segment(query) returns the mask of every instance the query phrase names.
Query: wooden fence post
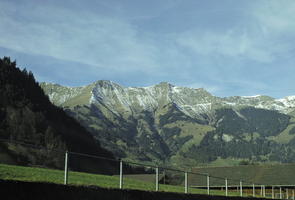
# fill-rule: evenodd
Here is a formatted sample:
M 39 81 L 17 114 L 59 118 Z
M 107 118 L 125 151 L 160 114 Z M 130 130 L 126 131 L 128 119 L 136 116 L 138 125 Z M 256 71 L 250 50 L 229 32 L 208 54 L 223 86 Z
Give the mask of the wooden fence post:
M 185 172 L 185 192 L 187 195 L 188 191 L 188 174 L 189 173 Z
M 160 168 L 156 167 L 156 191 L 159 191 L 159 169 Z
M 210 177 L 211 176 L 207 175 L 207 194 L 210 195 Z
M 282 199 L 282 188 L 281 187 L 279 188 L 280 194 L 280 199 Z
M 243 195 L 243 191 L 242 180 L 240 180 L 240 194 L 241 198 Z
M 227 197 L 228 195 L 228 179 L 226 177 L 225 182 L 225 193 Z
M 123 162 L 124 161 L 120 160 L 120 173 L 119 188 L 122 189 L 123 189 Z
M 65 154 L 65 161 L 64 176 L 64 184 L 67 185 L 68 183 L 68 151 L 66 151 Z
M 263 185 L 263 197 L 266 197 L 265 189 L 265 185 Z

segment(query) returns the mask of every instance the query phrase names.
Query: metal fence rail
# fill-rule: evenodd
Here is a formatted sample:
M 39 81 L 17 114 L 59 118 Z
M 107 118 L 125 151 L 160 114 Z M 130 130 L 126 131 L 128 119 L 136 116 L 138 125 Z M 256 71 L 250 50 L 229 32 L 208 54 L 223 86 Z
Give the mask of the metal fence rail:
M 110 161 L 118 162 L 119 174 L 119 182 L 118 184 L 120 189 L 124 189 L 124 164 L 131 165 L 135 165 L 139 166 L 146 167 L 153 169 L 155 173 L 155 191 L 160 191 L 160 186 L 159 171 L 171 171 L 183 174 L 184 180 L 184 186 L 183 193 L 189 193 L 189 188 L 202 188 L 207 189 L 207 194 L 210 195 L 210 190 L 215 189 L 219 189 L 224 190 L 224 195 L 227 196 L 229 195 L 229 190 L 233 188 L 237 188 L 237 191 L 241 197 L 245 196 L 245 192 L 248 191 L 248 196 L 250 191 L 250 196 L 257 197 L 259 193 L 259 195 L 263 197 L 269 197 L 273 199 L 278 197 L 280 199 L 291 199 L 295 200 L 294 191 L 295 185 L 286 186 L 276 185 L 266 185 L 259 183 L 251 183 L 247 181 L 239 179 L 231 179 L 227 177 L 211 176 L 210 174 L 191 172 L 193 171 L 188 171 L 160 166 L 151 165 L 133 162 L 127 161 L 120 159 L 109 158 L 77 152 L 66 151 L 62 150 L 54 149 L 50 149 L 35 145 L 26 143 L 22 141 L 9 140 L 5 139 L 0 139 L 0 142 L 22 145 L 32 148 L 40 150 L 54 151 L 55 152 L 64 153 L 64 184 L 68 184 L 68 175 L 69 167 L 70 155 L 75 155 L 79 156 L 105 160 Z M 194 175 L 201 176 L 206 178 L 207 186 L 193 186 L 189 184 L 189 177 Z M 210 185 L 211 179 L 218 179 L 223 183 L 219 186 L 214 186 Z M 237 185 L 229 185 L 230 181 L 240 183 Z M 269 193 L 268 194 L 266 188 L 268 189 Z M 277 189 L 279 192 L 276 193 Z

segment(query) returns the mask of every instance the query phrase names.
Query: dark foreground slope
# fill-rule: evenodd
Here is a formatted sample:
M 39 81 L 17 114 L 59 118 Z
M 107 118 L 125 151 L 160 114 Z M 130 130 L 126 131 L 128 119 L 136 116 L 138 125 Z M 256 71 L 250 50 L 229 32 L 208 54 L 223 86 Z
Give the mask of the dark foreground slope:
M 77 122 L 66 114 L 63 110 L 51 104 L 48 98 L 35 80 L 33 74 L 24 70 L 17 68 L 15 62 L 11 62 L 9 58 L 5 57 L 0 60 L 0 138 L 5 140 L 14 141 L 22 141 L 28 144 L 44 148 L 57 150 L 61 152 L 29 148 L 11 143 L 6 143 L 0 142 L 0 162 L 27 165 L 39 165 L 56 168 L 63 168 L 64 158 L 64 153 L 66 150 L 97 155 L 112 158 L 112 154 L 100 147 L 98 141 Z M 71 168 L 77 170 L 98 171 L 102 173 L 111 173 L 113 168 L 111 164 L 103 161 L 98 162 L 94 160 L 79 158 L 71 158 Z
M 172 193 L 162 192 L 152 192 L 131 190 L 108 189 L 96 187 L 83 187 L 60 185 L 56 184 L 44 183 L 28 182 L 12 181 L 8 181 L 0 180 L 0 186 L 2 193 L 6 197 L 11 200 L 28 199 L 32 200 L 36 199 L 49 200 L 55 199 L 88 200 L 98 200 L 96 199 L 105 200 L 235 200 L 242 199 L 246 200 L 249 199 L 262 200 L 262 198 L 246 198 L 236 197 L 214 196 L 191 194 Z

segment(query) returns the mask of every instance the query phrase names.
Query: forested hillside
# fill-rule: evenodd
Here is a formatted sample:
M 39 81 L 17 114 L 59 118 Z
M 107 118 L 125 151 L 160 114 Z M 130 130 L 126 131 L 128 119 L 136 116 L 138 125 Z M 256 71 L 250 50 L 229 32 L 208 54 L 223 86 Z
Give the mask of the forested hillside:
M 61 151 L 61 153 L 54 151 L 38 149 L 28 148 L 24 146 L 0 142 L 0 162 L 15 163 L 29 165 L 41 165 L 49 167 L 54 167 L 61 168 L 64 164 L 64 153 L 66 150 L 97 155 L 112 158 L 112 153 L 100 147 L 99 142 L 74 119 L 70 117 L 61 109 L 52 104 L 39 85 L 35 80 L 32 72 L 27 72 L 26 69 L 21 70 L 16 66 L 16 62 L 12 62 L 9 58 L 5 57 L 0 60 L 0 138 L 13 141 L 21 141 L 42 148 L 51 149 Z M 110 173 L 113 168 L 111 164 L 104 161 L 87 159 L 82 157 L 78 158 L 72 157 L 70 165 L 72 169 L 93 171 L 100 171 L 106 173 Z

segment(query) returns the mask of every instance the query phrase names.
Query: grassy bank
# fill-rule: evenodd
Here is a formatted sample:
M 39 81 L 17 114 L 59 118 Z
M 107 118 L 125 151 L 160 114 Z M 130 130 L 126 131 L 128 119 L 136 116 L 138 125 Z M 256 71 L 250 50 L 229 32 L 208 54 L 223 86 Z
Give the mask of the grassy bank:
M 64 172 L 61 170 L 57 170 L 41 168 L 31 167 L 27 167 L 10 165 L 0 164 L 0 179 L 9 180 L 15 180 L 35 182 L 45 182 L 61 184 L 63 183 L 64 176 Z M 119 188 L 119 178 L 115 176 L 111 176 L 94 174 L 75 172 L 70 171 L 68 180 L 69 184 L 76 185 L 89 185 L 102 187 L 107 188 Z M 131 179 L 124 178 L 124 188 L 127 189 L 145 190 L 150 191 L 155 191 L 155 184 L 145 182 Z M 173 192 L 184 193 L 184 187 L 180 186 L 164 185 L 160 184 L 160 191 Z M 189 191 L 190 193 L 199 194 L 206 194 L 208 190 L 198 189 L 194 189 L 190 188 Z M 211 191 L 211 195 L 224 195 L 224 192 L 220 191 Z M 233 196 L 238 196 L 238 193 L 229 193 Z

